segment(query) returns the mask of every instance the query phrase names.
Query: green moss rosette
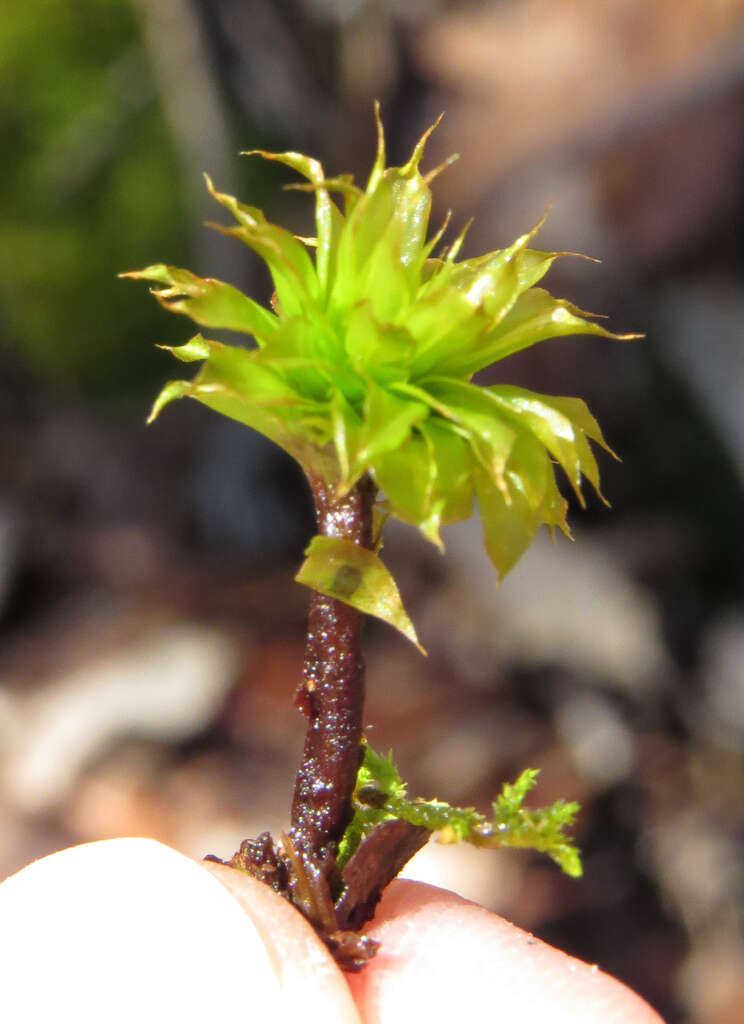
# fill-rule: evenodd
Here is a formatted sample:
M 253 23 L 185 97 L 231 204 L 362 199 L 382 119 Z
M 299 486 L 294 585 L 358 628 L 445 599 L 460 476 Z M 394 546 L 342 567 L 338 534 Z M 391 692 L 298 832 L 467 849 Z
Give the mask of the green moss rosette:
M 321 479 L 341 496 L 368 472 L 384 494 L 387 510 L 441 547 L 440 527 L 468 517 L 477 498 L 483 524 L 485 546 L 500 578 L 518 561 L 542 523 L 567 533 L 566 502 L 556 484 L 554 465 L 560 464 L 580 500 L 582 475 L 599 491 L 598 467 L 588 441 L 607 447 L 598 425 L 581 399 L 541 395 L 510 385 L 477 386 L 471 379 L 481 369 L 546 339 L 577 334 L 616 337 L 582 311 L 536 286 L 558 255 L 528 248 L 537 228 L 502 250 L 458 261 L 465 232 L 435 256 L 444 229 L 427 238 L 431 201 L 430 183 L 441 168 L 422 175 L 419 168 L 429 128 L 404 166 L 386 168 L 383 130 L 377 109 L 378 152 L 365 190 L 357 187 L 350 176 L 326 178 L 320 162 L 298 153 L 258 153 L 262 157 L 288 165 L 308 181 L 295 187 L 315 193 L 316 238 L 300 238 L 267 220 L 261 211 L 207 185 L 213 197 L 233 215 L 235 224 L 217 229 L 249 245 L 267 264 L 276 290 L 269 310 L 229 284 L 160 264 L 126 275 L 155 283 L 154 295 L 167 310 L 185 314 L 202 327 L 235 330 L 247 335 L 247 347 L 226 345 L 199 335 L 172 351 L 179 360 L 203 363 L 195 379 L 169 382 L 156 400 L 151 419 L 175 398 L 190 397 L 264 434 L 294 457 L 311 479 Z

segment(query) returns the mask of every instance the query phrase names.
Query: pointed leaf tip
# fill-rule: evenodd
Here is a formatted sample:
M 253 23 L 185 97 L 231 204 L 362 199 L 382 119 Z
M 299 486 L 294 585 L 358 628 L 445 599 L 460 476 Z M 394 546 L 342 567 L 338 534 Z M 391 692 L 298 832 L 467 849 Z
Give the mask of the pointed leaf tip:
M 430 171 L 423 175 L 423 180 L 426 186 L 430 186 L 434 179 L 455 162 L 460 159 L 460 155 L 457 153 L 451 155 Z
M 164 407 L 177 399 L 187 396 L 191 391 L 192 386 L 190 382 L 181 380 L 168 382 L 161 391 L 154 403 L 146 422 L 149 425 L 157 418 Z
M 179 346 L 157 345 L 156 347 L 162 350 L 170 352 L 173 356 L 183 362 L 193 362 L 202 361 L 208 359 L 211 353 L 210 343 L 204 339 L 202 335 L 198 334 L 184 344 Z
M 424 152 L 426 144 L 429 138 L 439 125 L 445 113 L 441 113 L 435 121 L 424 133 L 416 144 L 410 158 L 400 169 L 400 173 L 402 177 L 409 177 L 417 171 Z M 453 157 L 448 159 L 442 167 L 443 168 L 448 162 L 452 162 Z
M 385 169 L 386 153 L 384 129 L 381 116 L 381 106 L 379 100 L 374 100 L 374 115 L 377 133 L 377 146 L 375 160 L 370 175 L 366 191 L 371 193 L 377 185 L 383 174 Z

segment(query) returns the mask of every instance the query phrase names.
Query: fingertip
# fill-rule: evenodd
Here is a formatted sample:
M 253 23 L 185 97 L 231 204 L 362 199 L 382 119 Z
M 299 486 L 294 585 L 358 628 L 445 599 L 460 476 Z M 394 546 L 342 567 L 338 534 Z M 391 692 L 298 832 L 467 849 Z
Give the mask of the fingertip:
M 292 1010 L 291 1019 L 326 1024 L 329 1020 L 341 1024 L 359 1024 L 360 1019 L 345 979 L 328 950 L 309 923 L 285 900 L 267 886 L 243 872 L 222 864 L 205 861 L 202 866 L 221 883 L 245 911 L 261 937 L 278 978 L 285 998 Z
M 59 1006 L 72 1007 L 80 1024 L 102 1020 L 231 1020 L 258 1012 L 278 1021 L 302 1020 L 306 1024 L 359 1024 L 359 1017 L 342 974 L 310 926 L 285 900 L 248 876 L 221 865 L 200 865 L 155 840 L 132 838 L 96 842 L 60 851 L 26 867 L 0 884 L 0 959 L 3 981 L 0 991 L 0 1020 L 31 1023 L 58 1016 Z
M 366 1024 L 396 1024 L 411 1019 L 411 1014 L 436 1014 L 436 1019 L 453 1019 L 491 1007 L 500 1019 L 517 1019 L 525 1024 L 547 1020 L 580 1024 L 661 1024 L 661 1018 L 636 994 L 609 975 L 550 946 L 514 925 L 453 893 L 416 882 L 398 880 L 387 889 L 368 932 L 383 945 L 377 957 L 360 975 L 348 978 L 358 1009 Z
M 136 838 L 108 840 L 66 849 L 27 866 L 0 886 L 0 961 L 4 980 L 0 992 L 0 1020 L 32 1022 L 56 1018 L 65 1006 L 81 1024 L 96 1020 L 232 1020 L 250 992 L 251 997 L 269 1006 L 282 1003 L 281 985 L 257 930 L 231 898 L 191 860 L 154 840 Z

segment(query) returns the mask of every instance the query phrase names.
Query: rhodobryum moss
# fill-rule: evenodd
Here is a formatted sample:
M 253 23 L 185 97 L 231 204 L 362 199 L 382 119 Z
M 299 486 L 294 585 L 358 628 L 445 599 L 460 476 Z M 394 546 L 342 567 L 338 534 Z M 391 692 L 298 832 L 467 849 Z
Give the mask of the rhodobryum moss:
M 244 844 L 232 863 L 263 877 L 295 902 L 315 924 L 343 962 L 356 968 L 371 953 L 343 936 L 370 915 L 380 889 L 433 830 L 445 841 L 466 840 L 482 845 L 529 846 L 548 852 L 570 875 L 581 873 L 577 852 L 564 834 L 578 808 L 560 803 L 540 812 L 521 807 L 537 773 L 527 771 L 494 802 L 492 819 L 438 802 L 409 801 L 391 762 L 374 755 L 362 738 L 363 678 L 357 613 L 377 615 L 418 643 L 392 577 L 379 558 L 381 526 L 388 515 L 410 524 L 441 549 L 440 527 L 469 517 L 478 501 L 486 550 L 500 579 L 514 566 L 543 523 L 567 533 L 566 502 L 556 484 L 555 465 L 560 466 L 581 503 L 582 475 L 599 492 L 599 476 L 590 441 L 608 449 L 599 427 L 581 399 L 537 394 L 512 385 L 477 386 L 471 379 L 481 369 L 546 339 L 581 333 L 617 337 L 572 305 L 537 286 L 558 255 L 529 248 L 540 225 L 504 249 L 460 261 L 465 230 L 441 249 L 446 224 L 429 237 L 430 184 L 442 167 L 422 175 L 419 167 L 430 128 L 402 167 L 386 167 L 384 137 L 377 107 L 378 146 L 372 172 L 363 190 L 347 175 L 327 178 L 319 162 L 299 153 L 254 153 L 294 168 L 306 181 L 293 187 L 314 193 L 316 236 L 303 239 L 268 221 L 261 211 L 207 186 L 216 201 L 232 213 L 234 224 L 216 229 L 247 244 L 267 263 L 275 290 L 268 310 L 229 284 L 160 263 L 126 276 L 152 281 L 154 295 L 167 310 L 184 314 L 202 327 L 243 332 L 246 347 L 226 345 L 198 334 L 172 354 L 181 361 L 202 363 L 194 379 L 169 382 L 154 404 L 151 420 L 175 398 L 190 397 L 264 434 L 297 459 L 313 488 L 319 527 L 297 579 L 313 589 L 303 683 L 297 699 L 310 720 L 304 760 L 298 778 L 290 832 L 276 848 L 268 836 Z M 377 491 L 385 496 L 372 518 Z

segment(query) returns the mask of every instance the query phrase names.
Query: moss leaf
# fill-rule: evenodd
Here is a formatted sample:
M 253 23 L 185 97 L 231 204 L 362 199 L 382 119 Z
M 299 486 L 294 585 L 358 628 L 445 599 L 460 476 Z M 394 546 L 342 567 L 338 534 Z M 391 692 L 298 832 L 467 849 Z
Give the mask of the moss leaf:
M 295 579 L 299 582 L 327 596 L 344 602 L 362 612 L 379 618 L 395 628 L 425 653 L 418 641 L 414 628 L 404 608 L 395 582 L 378 555 L 343 538 L 316 535 L 306 550 L 306 558 Z
M 227 329 L 247 333 L 253 336 L 259 345 L 263 345 L 276 329 L 278 322 L 274 315 L 234 287 L 216 279 L 199 277 L 187 270 L 163 264 L 156 264 L 139 271 L 124 273 L 120 277 L 149 281 L 164 286 L 153 290 L 153 294 L 166 310 L 187 315 L 199 325 L 217 329 Z

